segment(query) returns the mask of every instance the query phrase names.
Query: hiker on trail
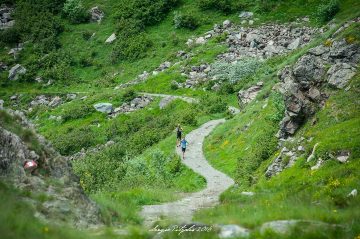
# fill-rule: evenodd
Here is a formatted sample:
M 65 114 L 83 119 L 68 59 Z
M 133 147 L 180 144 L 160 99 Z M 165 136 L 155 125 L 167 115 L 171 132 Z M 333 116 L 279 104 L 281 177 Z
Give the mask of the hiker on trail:
M 176 126 L 177 141 L 177 147 L 181 146 L 180 145 L 180 144 L 182 137 L 182 132 L 183 130 L 181 126 L 180 125 L 179 123 L 177 127 Z
M 186 141 L 185 136 L 184 136 L 181 141 L 180 144 L 181 142 L 181 148 L 183 155 L 183 161 L 185 158 L 185 153 L 188 142 Z

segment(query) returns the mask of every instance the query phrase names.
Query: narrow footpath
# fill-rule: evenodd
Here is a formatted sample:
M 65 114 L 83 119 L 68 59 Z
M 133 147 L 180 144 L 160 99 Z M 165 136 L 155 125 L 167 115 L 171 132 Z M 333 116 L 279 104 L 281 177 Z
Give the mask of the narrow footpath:
M 223 173 L 213 168 L 207 161 L 204 156 L 203 149 L 203 143 L 206 136 L 218 125 L 226 121 L 224 119 L 210 121 L 204 124 L 199 128 L 186 135 L 186 139 L 189 143 L 185 156 L 185 160 L 182 160 L 182 163 L 189 167 L 195 172 L 201 175 L 206 179 L 207 187 L 203 190 L 189 195 L 189 196 L 177 201 L 158 205 L 147 205 L 142 207 L 141 215 L 144 219 L 144 223 L 146 226 L 150 226 L 157 221 L 163 216 L 179 223 L 190 223 L 193 215 L 195 211 L 201 208 L 211 207 L 219 203 L 219 195 L 235 183 L 230 177 L 229 177 Z M 182 155 L 180 148 L 175 148 L 178 155 Z

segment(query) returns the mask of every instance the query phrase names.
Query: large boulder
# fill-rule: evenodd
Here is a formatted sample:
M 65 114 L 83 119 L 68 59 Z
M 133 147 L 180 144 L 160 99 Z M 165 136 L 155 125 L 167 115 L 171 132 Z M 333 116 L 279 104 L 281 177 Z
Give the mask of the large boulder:
M 9 71 L 8 79 L 11 80 L 16 80 L 18 79 L 19 75 L 25 74 L 26 72 L 26 68 L 25 68 L 19 64 L 16 64 L 16 65 L 12 67 Z
M 219 238 L 245 238 L 249 237 L 250 233 L 250 230 L 247 229 L 234 224 L 230 224 L 228 225 L 220 225 L 219 228 L 220 226 Z
M 96 103 L 98 104 L 94 104 L 94 108 L 98 111 L 100 112 L 109 114 L 112 113 L 113 109 L 113 107 L 111 103 Z
M 356 69 L 349 64 L 347 63 L 338 63 L 332 66 L 331 66 L 327 73 L 328 77 L 328 83 L 332 86 L 339 88 L 344 88 L 348 82 L 356 73 Z

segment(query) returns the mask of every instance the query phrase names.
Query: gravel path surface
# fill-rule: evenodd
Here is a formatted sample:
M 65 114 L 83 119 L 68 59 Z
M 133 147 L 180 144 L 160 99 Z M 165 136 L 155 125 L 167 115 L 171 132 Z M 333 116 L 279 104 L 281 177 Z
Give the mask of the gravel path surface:
M 186 139 L 189 143 L 185 156 L 185 160 L 181 162 L 205 178 L 208 186 L 203 190 L 195 193 L 193 193 L 186 197 L 177 201 L 158 205 L 147 205 L 142 207 L 141 215 L 144 219 L 144 223 L 146 226 L 150 226 L 155 222 L 159 220 L 161 216 L 167 217 L 179 223 L 187 223 L 191 222 L 193 214 L 196 210 L 206 207 L 212 207 L 218 203 L 220 194 L 234 184 L 234 181 L 229 177 L 223 173 L 213 168 L 206 160 L 203 153 L 203 142 L 205 137 L 218 125 L 226 121 L 225 119 L 213 120 L 204 124 L 199 128 L 186 135 Z M 182 155 L 180 148 L 176 148 L 177 155 Z

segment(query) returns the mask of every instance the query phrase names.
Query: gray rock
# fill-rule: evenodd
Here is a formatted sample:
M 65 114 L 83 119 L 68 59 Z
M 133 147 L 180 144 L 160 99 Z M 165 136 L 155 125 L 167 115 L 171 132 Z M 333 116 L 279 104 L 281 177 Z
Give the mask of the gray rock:
M 249 237 L 250 233 L 251 232 L 247 229 L 234 224 L 230 224 L 228 225 L 220 225 L 219 228 L 220 226 L 219 238 L 244 238 Z
M 262 87 L 263 83 L 262 82 L 258 82 L 257 85 L 251 87 L 246 90 L 240 90 L 238 93 L 238 97 L 239 105 L 242 107 L 250 102 L 255 99 L 257 95 L 260 91 Z
M 254 23 L 254 21 L 253 20 L 249 20 L 248 23 L 249 25 L 253 25 Z
M 96 103 L 98 104 L 94 104 L 94 108 L 98 111 L 104 113 L 110 114 L 112 112 L 113 108 L 112 104 L 110 103 Z
M 264 234 L 268 231 L 270 231 L 274 232 L 278 234 L 285 234 L 290 233 L 292 228 L 298 223 L 298 220 L 280 220 L 276 221 L 273 221 L 264 223 L 260 228 L 260 233 L 263 234 Z
M 206 43 L 206 39 L 204 37 L 200 37 L 196 39 L 195 38 L 195 43 L 201 45 Z
M 247 192 L 243 191 L 245 192 L 241 192 L 241 195 L 248 196 L 253 196 L 256 194 L 253 192 Z
M 297 49 L 300 45 L 300 43 L 301 39 L 299 38 L 296 39 L 291 43 L 288 45 L 287 49 L 292 50 L 293 50 Z
M 357 190 L 358 189 L 353 189 L 348 195 L 348 197 L 356 197 L 358 193 Z
M 240 13 L 239 17 L 242 18 L 252 18 L 254 14 L 252 13 L 254 12 L 248 12 L 244 11 Z
M 4 105 L 4 100 L 0 99 L 0 110 L 3 110 L 4 108 L 3 103 Z
M 325 160 L 323 160 L 320 158 L 319 158 L 316 163 L 316 164 L 309 169 L 313 170 L 317 170 L 323 165 L 324 161 Z
M 77 96 L 76 94 L 70 93 L 68 94 L 67 95 L 67 99 L 70 100 L 75 100 Z
M 55 107 L 61 104 L 62 103 L 62 99 L 58 96 L 55 96 L 48 105 L 48 106 L 53 107 Z
M 94 7 L 90 9 L 91 21 L 95 21 L 99 23 L 100 23 L 104 16 L 104 12 L 97 6 Z
M 296 63 L 293 69 L 293 73 L 297 82 L 304 88 L 307 88 L 312 84 L 320 81 L 324 74 L 324 66 L 322 61 L 318 58 L 313 55 L 305 55 Z
M 225 28 L 225 29 L 230 27 L 231 25 L 231 21 L 229 20 L 225 20 L 223 23 L 223 28 Z
M 328 77 L 328 82 L 330 85 L 341 89 L 345 87 L 348 82 L 356 73 L 356 69 L 347 63 L 338 63 L 332 66 L 331 66 L 327 73 Z
M 26 68 L 25 68 L 19 64 L 16 64 L 16 65 L 12 67 L 9 71 L 9 74 L 8 79 L 11 80 L 17 80 L 19 76 L 19 75 L 27 73 L 26 72 Z
M 337 156 L 336 155 L 336 160 L 342 163 L 346 163 L 348 160 L 350 156 L 350 152 L 345 150 L 342 151 L 341 150 Z
M 109 36 L 105 42 L 105 43 L 109 43 L 110 44 L 116 40 L 116 35 L 114 32 L 113 34 Z
M 169 96 L 167 97 L 162 98 L 159 104 L 160 109 L 163 109 L 168 105 L 174 100 L 175 100 L 175 97 Z

